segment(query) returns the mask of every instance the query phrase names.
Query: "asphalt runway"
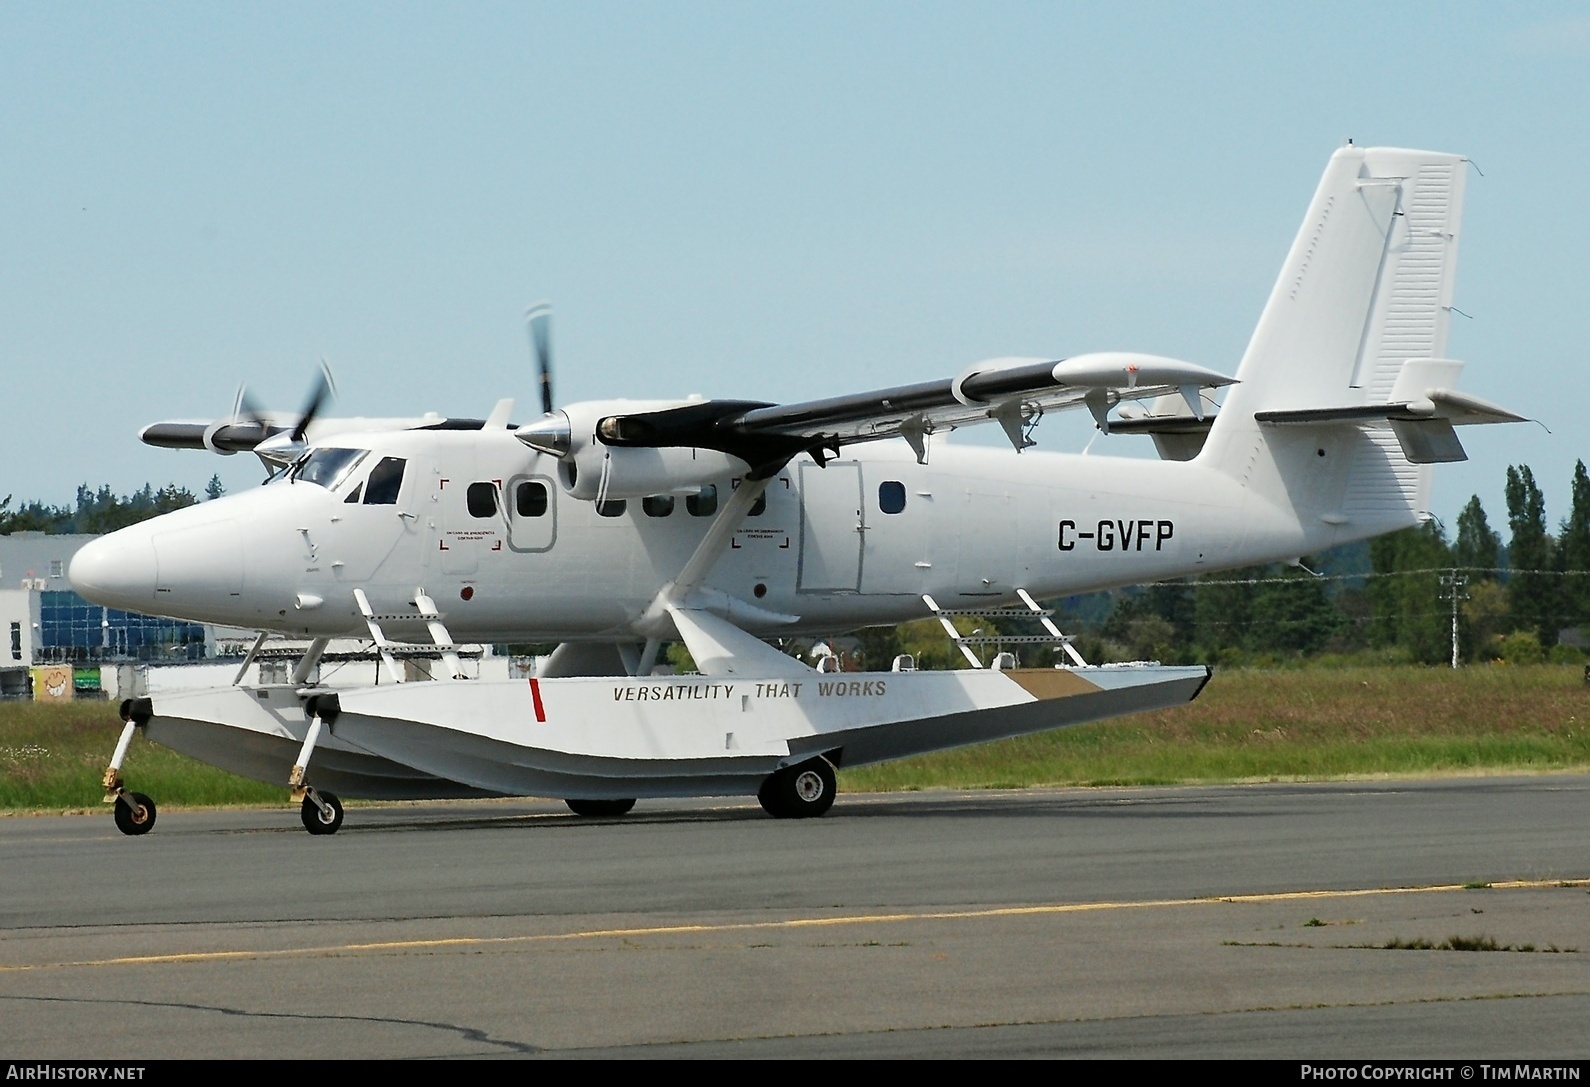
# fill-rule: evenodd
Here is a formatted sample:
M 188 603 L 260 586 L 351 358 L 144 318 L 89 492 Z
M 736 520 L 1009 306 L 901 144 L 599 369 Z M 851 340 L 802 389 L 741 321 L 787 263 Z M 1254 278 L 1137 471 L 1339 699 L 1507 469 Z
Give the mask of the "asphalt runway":
M 1590 1041 L 1590 775 L 1414 781 L 843 796 L 824 819 L 772 821 L 751 802 L 644 802 L 622 821 L 581 821 L 553 802 L 491 802 L 352 808 L 339 835 L 310 838 L 294 811 L 162 813 L 152 835 L 125 839 L 103 815 L 0 818 L 0 1057 L 129 1060 L 174 1057 L 1256 1056 L 1290 1058 L 1585 1058 Z M 1386 950 L 1388 941 L 1441 943 L 1452 937 L 1492 939 L 1502 951 Z

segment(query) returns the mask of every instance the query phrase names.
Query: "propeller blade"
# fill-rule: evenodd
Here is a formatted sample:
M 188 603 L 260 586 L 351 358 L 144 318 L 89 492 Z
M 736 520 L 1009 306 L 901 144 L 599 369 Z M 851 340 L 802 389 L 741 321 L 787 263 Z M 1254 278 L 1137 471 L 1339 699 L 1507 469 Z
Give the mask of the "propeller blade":
M 553 403 L 551 372 L 551 322 L 552 308 L 548 302 L 540 302 L 526 310 L 526 323 L 532 351 L 537 368 L 543 411 L 548 414 L 553 411 Z
M 335 395 L 335 387 L 329 366 L 323 358 L 321 362 L 321 368 L 316 385 L 291 434 L 292 442 L 297 443 L 304 441 L 308 428 L 328 398 Z
M 240 384 L 234 409 L 234 418 L 258 427 L 263 431 L 268 430 L 269 420 L 266 414 L 251 397 L 245 384 Z

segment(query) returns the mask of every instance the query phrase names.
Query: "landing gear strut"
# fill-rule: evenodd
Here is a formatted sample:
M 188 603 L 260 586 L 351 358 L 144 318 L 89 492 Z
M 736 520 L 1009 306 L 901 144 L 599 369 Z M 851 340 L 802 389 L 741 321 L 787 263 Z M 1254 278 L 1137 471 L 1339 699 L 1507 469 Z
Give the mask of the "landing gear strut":
M 313 835 L 333 835 L 343 824 L 344 811 L 338 798 L 332 793 L 317 789 L 308 783 L 307 777 L 309 764 L 323 729 L 331 727 L 340 713 L 340 705 L 335 694 L 312 696 L 304 707 L 310 722 L 299 755 L 288 779 L 293 799 L 301 800 L 301 819 L 306 830 Z
M 825 758 L 816 758 L 775 772 L 763 784 L 758 794 L 759 802 L 768 813 L 776 818 L 805 818 L 821 816 L 832 806 L 836 791 L 836 779 L 833 767 Z
M 113 814 L 116 825 L 122 833 L 132 836 L 145 834 L 153 828 L 157 813 L 153 800 L 145 794 L 128 791 L 125 787 L 121 769 L 136 729 L 146 724 L 152 715 L 152 704 L 148 698 L 123 700 L 119 709 L 124 726 L 110 763 L 103 777 L 105 792 L 104 801 L 114 805 Z
M 615 817 L 624 815 L 634 807 L 635 799 L 582 799 L 572 798 L 565 801 L 568 807 L 577 815 L 588 817 Z

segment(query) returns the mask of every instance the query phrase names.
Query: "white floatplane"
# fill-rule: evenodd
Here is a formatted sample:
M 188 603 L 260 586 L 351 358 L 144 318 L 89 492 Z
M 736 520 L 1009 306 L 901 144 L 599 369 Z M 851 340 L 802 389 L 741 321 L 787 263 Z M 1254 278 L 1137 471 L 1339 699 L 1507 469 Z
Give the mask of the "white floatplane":
M 239 406 L 220 421 L 153 424 L 141 436 L 152 445 L 252 452 L 277 469 L 268 484 L 123 529 L 79 550 L 69 573 L 76 590 L 100 604 L 260 631 L 234 686 L 131 699 L 105 784 L 122 830 L 140 834 L 154 825 L 154 801 L 125 787 L 120 767 L 135 731 L 207 762 L 294 789 L 310 832 L 333 833 L 344 817 L 337 795 L 380 798 L 540 795 L 564 797 L 579 814 L 623 814 L 638 797 L 755 794 L 774 816 L 821 815 L 834 800 L 834 769 L 1187 702 L 1209 678 L 1207 667 L 1087 666 L 1039 602 L 1053 597 L 1296 557 L 1415 524 L 1426 516 L 1431 464 L 1465 458 L 1453 425 L 1517 421 L 1519 416 L 1454 389 L 1462 364 L 1445 358 L 1466 161 L 1457 155 L 1348 146 L 1333 155 L 1234 378 L 1186 361 L 1125 352 L 984 361 L 951 378 L 792 405 L 707 399 L 552 404 L 546 312 L 529 314 L 545 414 L 516 427 L 505 399 L 484 419 L 323 419 L 324 385 L 296 417 Z M 931 673 L 900 657 L 888 673 L 811 668 L 767 641 L 906 621 L 936 614 L 974 667 Z M 1036 452 L 1030 433 L 1044 413 L 1085 407 L 1103 432 L 1152 435 L 1159 461 Z M 506 682 L 463 678 L 472 643 L 559 642 L 533 678 Z M 1029 617 L 1044 634 L 1002 640 L 1044 658 L 1045 667 L 1019 668 L 1015 652 L 998 652 L 988 667 L 954 617 L 992 612 Z M 383 683 L 335 688 L 313 681 L 331 638 L 368 640 Z M 269 684 L 249 669 L 271 633 L 310 639 L 290 678 Z M 997 422 L 1018 454 L 945 443 L 948 430 Z M 700 674 L 657 675 L 660 647 L 683 641 Z

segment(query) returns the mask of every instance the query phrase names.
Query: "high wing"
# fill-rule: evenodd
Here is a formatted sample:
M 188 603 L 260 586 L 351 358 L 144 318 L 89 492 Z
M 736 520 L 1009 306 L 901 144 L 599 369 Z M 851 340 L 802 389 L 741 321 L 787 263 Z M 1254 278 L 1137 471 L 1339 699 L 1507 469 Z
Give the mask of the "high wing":
M 227 455 L 239 452 L 253 452 L 269 464 L 289 464 L 318 439 L 331 434 L 412 430 L 479 430 L 488 422 L 480 419 L 451 419 L 434 413 L 415 417 L 372 418 L 359 417 L 315 418 L 299 433 L 300 418 L 296 415 L 271 412 L 246 418 L 234 416 L 208 421 L 164 421 L 146 425 L 139 433 L 140 442 L 160 448 L 206 450 Z
M 1204 417 L 1203 389 L 1233 384 L 1235 379 L 1189 362 L 1145 354 L 1110 352 L 1055 359 L 1003 358 L 977 363 L 956 377 L 780 406 L 744 401 L 704 401 L 647 412 L 609 415 L 598 421 L 596 434 L 608 446 L 707 448 L 730 454 L 759 469 L 782 464 L 797 453 L 808 452 L 822 462 L 848 444 L 903 436 L 925 463 L 927 434 L 990 421 L 998 422 L 1017 450 L 1031 444 L 1024 427 L 1047 412 L 1086 406 L 1106 433 L 1110 427 L 1109 411 L 1118 402 L 1180 394 L 1196 418 Z M 535 423 L 518 432 L 530 444 Z

